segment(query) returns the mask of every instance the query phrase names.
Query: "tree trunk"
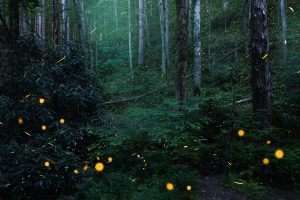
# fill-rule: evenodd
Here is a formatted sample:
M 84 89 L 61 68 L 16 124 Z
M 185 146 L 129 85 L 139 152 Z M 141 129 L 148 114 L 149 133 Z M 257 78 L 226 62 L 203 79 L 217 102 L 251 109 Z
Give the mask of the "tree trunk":
M 243 25 L 243 30 L 244 40 L 245 48 L 249 49 L 249 23 L 251 15 L 251 0 L 245 0 L 244 4 L 244 8 Z
M 194 48 L 194 75 L 193 73 L 194 81 L 194 85 L 193 90 L 194 96 L 199 96 L 200 94 L 201 73 L 201 32 L 200 28 L 201 18 L 201 1 L 199 0 L 195 0 L 194 19 L 194 43 L 195 41 Z
M 131 2 L 132 1 L 128 0 L 128 40 L 129 56 L 129 62 L 130 68 L 132 79 L 134 78 L 133 67 L 132 51 L 132 43 L 131 28 Z
M 176 79 L 176 95 L 177 99 L 180 104 L 184 104 L 186 101 L 186 84 L 187 62 L 187 55 L 188 33 L 188 1 L 184 0 L 176 0 L 176 22 L 177 26 L 176 41 L 177 45 L 176 50 L 177 50 L 176 57 L 177 72 Z
M 19 0 L 10 0 L 8 1 L 9 13 L 9 27 L 12 34 L 13 32 L 13 36 L 12 37 L 14 40 L 18 38 L 20 34 L 19 27 L 19 4 L 20 4 Z
M 76 18 L 77 24 L 78 33 L 80 46 L 83 48 L 85 48 L 85 39 L 83 23 L 82 17 L 82 13 L 81 4 L 79 0 L 73 0 L 74 5 L 75 9 Z M 64 1 L 66 0 L 62 0 Z
M 287 49 L 287 30 L 286 13 L 286 9 L 285 0 L 279 0 L 280 8 L 281 27 L 282 31 L 282 52 L 283 50 L 282 54 L 283 60 L 285 63 L 287 59 L 288 50 Z
M 69 10 L 70 4 L 69 0 L 62 0 L 62 33 L 62 42 L 63 48 L 65 51 L 67 55 L 69 52 L 68 44 L 70 39 L 70 34 L 69 25 L 70 27 L 69 20 Z
M 116 29 L 117 31 L 119 27 L 118 18 L 117 4 L 117 0 L 114 0 L 114 9 L 115 19 Z
M 269 127 L 271 124 L 272 100 L 272 92 L 271 83 L 270 66 L 268 57 L 269 51 L 269 39 L 267 15 L 267 0 L 252 0 L 251 9 L 252 7 L 251 22 L 251 50 L 252 72 L 251 76 L 253 95 L 253 110 L 260 118 L 264 127 Z
M 23 36 L 29 36 L 30 30 L 30 28 L 29 15 L 27 6 L 23 3 L 21 6 L 20 13 L 20 35 Z
M 53 36 L 53 41 L 54 47 L 58 46 L 59 44 L 59 35 L 60 31 L 59 20 L 59 0 L 53 0 L 53 28 L 52 32 Z
M 139 0 L 139 42 L 138 59 L 138 64 L 141 65 L 143 64 L 144 60 L 144 18 L 145 20 L 144 13 L 144 0 Z
M 147 4 L 146 0 L 144 0 L 144 12 L 145 10 L 144 14 L 145 20 L 146 31 L 147 43 L 148 47 L 150 47 L 150 43 L 149 30 L 148 18 L 147 11 Z
M 169 36 L 168 11 L 168 0 L 160 0 L 160 23 L 161 31 L 162 49 L 162 75 L 167 81 L 167 76 L 169 65 Z
M 211 4 L 210 0 L 206 0 L 206 2 L 207 12 L 209 16 L 207 17 L 209 18 L 208 21 L 208 67 L 211 74 L 212 72 L 212 64 L 211 59 L 212 61 L 211 54 Z
M 188 2 L 188 38 L 190 42 L 192 39 L 192 9 L 193 1 L 191 0 L 187 0 Z

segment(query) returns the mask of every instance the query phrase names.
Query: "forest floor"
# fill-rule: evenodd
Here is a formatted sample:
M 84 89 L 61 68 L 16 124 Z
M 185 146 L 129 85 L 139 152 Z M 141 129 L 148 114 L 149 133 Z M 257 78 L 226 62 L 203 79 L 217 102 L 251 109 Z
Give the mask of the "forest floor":
M 297 198 L 295 193 L 291 191 L 289 191 L 273 188 L 267 188 L 263 196 L 259 198 L 255 198 L 245 195 L 243 195 L 239 193 L 233 189 L 224 184 L 222 180 L 225 179 L 221 176 L 207 176 L 205 177 L 200 179 L 199 182 L 199 195 L 196 200 L 252 200 L 256 199 L 267 200 L 296 200 Z

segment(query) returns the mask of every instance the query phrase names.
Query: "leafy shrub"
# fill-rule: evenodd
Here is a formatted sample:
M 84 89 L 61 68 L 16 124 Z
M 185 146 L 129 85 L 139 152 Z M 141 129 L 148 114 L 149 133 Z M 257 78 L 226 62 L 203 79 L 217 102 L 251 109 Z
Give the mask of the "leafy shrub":
M 83 58 L 78 48 L 72 46 L 70 54 L 66 57 L 57 50 L 49 49 L 41 50 L 36 46 L 34 40 L 20 40 L 16 49 L 6 54 L 6 59 L 0 69 L 0 134 L 1 138 L 0 145 L 0 197 L 6 199 L 26 198 L 31 199 L 54 198 L 61 192 L 67 193 L 75 189 L 75 182 L 79 181 L 80 174 L 73 173 L 75 169 L 82 170 L 83 162 L 86 157 L 86 145 L 91 144 L 92 138 L 82 127 L 92 122 L 97 125 L 98 117 L 101 111 L 102 90 L 83 66 Z

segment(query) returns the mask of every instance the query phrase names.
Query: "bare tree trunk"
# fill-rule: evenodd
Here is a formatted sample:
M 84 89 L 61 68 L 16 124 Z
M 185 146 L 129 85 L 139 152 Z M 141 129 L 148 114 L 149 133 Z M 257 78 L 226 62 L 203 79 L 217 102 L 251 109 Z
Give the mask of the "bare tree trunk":
M 41 0 L 41 2 L 40 6 L 37 11 L 37 34 L 38 38 L 37 39 L 39 44 L 42 45 L 45 43 L 45 0 Z
M 79 0 L 73 0 L 74 5 L 75 9 L 76 18 L 77 22 L 77 26 L 79 39 L 80 44 L 82 48 L 85 48 L 85 39 L 83 23 L 81 4 Z
M 53 0 L 53 28 L 52 32 L 53 36 L 53 41 L 54 47 L 58 46 L 59 44 L 59 35 L 60 31 L 59 20 L 59 0 Z
M 285 63 L 287 59 L 288 50 L 287 49 L 287 30 L 286 13 L 286 9 L 285 0 L 279 0 L 280 8 L 281 25 L 282 33 L 282 52 L 283 50 L 282 54 L 283 60 Z
M 194 96 L 199 96 L 200 94 L 201 74 L 201 32 L 200 28 L 201 18 L 201 1 L 199 0 L 195 0 L 194 19 L 194 43 L 195 41 L 194 48 L 194 75 L 193 73 L 194 81 L 194 85 L 193 90 Z
M 18 38 L 20 34 L 19 25 L 19 4 L 20 4 L 19 0 L 10 0 L 8 1 L 9 13 L 9 27 L 12 34 L 13 32 L 13 36 L 12 37 L 14 40 Z
M 188 38 L 190 42 L 192 39 L 192 14 L 193 8 L 192 10 L 193 0 L 187 0 L 188 2 Z
M 23 36 L 28 36 L 30 32 L 30 28 L 29 15 L 27 6 L 23 3 L 21 6 L 20 11 L 20 35 Z
M 251 82 L 252 80 L 253 100 L 253 110 L 261 119 L 264 127 L 269 127 L 271 124 L 272 100 L 272 92 L 271 83 L 270 66 L 268 57 L 269 51 L 269 40 L 267 10 L 267 0 L 252 0 L 251 29 L 251 51 L 252 71 Z
M 139 42 L 138 59 L 138 64 L 141 65 L 144 63 L 144 18 L 145 20 L 144 13 L 144 0 L 139 0 Z
M 227 0 L 225 0 L 223 6 L 224 13 L 225 19 L 224 28 L 226 33 L 227 29 L 227 14 L 228 4 Z
M 245 48 L 249 48 L 249 23 L 251 15 L 251 0 L 245 0 L 244 3 L 244 8 L 243 25 L 243 30 L 244 40 Z
M 167 75 L 169 64 L 169 33 L 168 14 L 168 0 L 160 0 L 160 23 L 161 31 L 162 49 L 162 71 L 163 79 L 164 77 L 167 81 Z
M 146 31 L 147 43 L 148 47 L 150 47 L 150 43 L 149 30 L 148 18 L 147 11 L 147 4 L 146 0 L 144 0 L 144 8 L 145 14 L 144 12 L 145 21 Z
M 63 47 L 67 55 L 69 52 L 68 44 L 70 39 L 69 16 L 69 12 L 70 4 L 69 0 L 62 0 L 62 33 L 62 41 Z
M 129 56 L 129 62 L 130 68 L 132 79 L 134 78 L 133 67 L 132 51 L 132 42 L 131 27 L 131 2 L 132 1 L 128 0 L 128 40 Z
M 117 0 L 114 0 L 114 11 L 115 17 L 116 29 L 117 31 L 119 27 L 118 18 L 117 4 Z
M 188 4 L 189 2 L 185 0 L 176 0 L 176 15 L 177 33 L 176 41 L 177 45 L 176 50 L 177 50 L 176 57 L 177 72 L 176 79 L 176 95 L 177 99 L 180 104 L 184 104 L 186 101 L 186 89 L 187 85 L 186 84 L 187 62 L 187 55 L 188 33 Z
M 206 0 L 206 8 L 207 8 L 206 10 L 209 16 L 207 17 L 209 18 L 208 21 L 208 67 L 211 74 L 212 72 L 212 64 L 211 59 L 212 61 L 211 54 L 211 33 L 212 35 L 211 30 L 211 4 L 210 0 Z

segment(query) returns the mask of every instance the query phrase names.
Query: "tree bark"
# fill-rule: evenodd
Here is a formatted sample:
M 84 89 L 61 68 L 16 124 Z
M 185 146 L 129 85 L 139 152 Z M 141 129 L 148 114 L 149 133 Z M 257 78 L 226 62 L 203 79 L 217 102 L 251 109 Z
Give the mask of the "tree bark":
M 249 49 L 249 23 L 251 15 L 251 0 L 245 0 L 244 3 L 244 8 L 243 25 L 243 32 L 245 48 Z
M 138 58 L 138 64 L 141 65 L 144 63 L 144 18 L 145 20 L 144 13 L 144 0 L 139 0 L 139 41 Z
M 194 19 L 194 72 L 193 76 L 194 80 L 193 90 L 194 96 L 199 96 L 200 94 L 201 74 L 201 32 L 200 28 L 201 18 L 201 0 L 195 0 Z
M 184 104 L 186 101 L 186 89 L 187 85 L 186 84 L 187 62 L 187 55 L 188 33 L 188 1 L 184 0 L 176 0 L 176 22 L 177 26 L 176 41 L 177 45 L 176 50 L 177 50 L 176 57 L 177 72 L 176 77 L 176 96 L 179 103 L 180 104 Z
M 271 124 L 272 102 L 272 95 L 271 80 L 269 58 L 268 59 L 269 49 L 269 40 L 267 10 L 267 4 L 266 0 L 252 0 L 251 9 L 252 7 L 251 22 L 251 50 L 252 72 L 251 77 L 253 96 L 253 109 L 255 114 L 260 117 L 261 120 L 264 127 L 269 127 Z
M 68 44 L 70 39 L 70 30 L 69 13 L 70 4 L 69 0 L 62 0 L 62 23 L 61 27 L 62 31 L 62 42 L 63 48 L 65 51 L 67 55 L 69 52 Z
M 20 4 L 19 0 L 10 0 L 8 1 L 9 13 L 9 27 L 12 34 L 13 32 L 13 36 L 12 37 L 14 40 L 18 38 L 20 34 L 19 27 L 19 4 Z
M 114 9 L 115 21 L 116 29 L 117 31 L 119 27 L 118 18 L 117 4 L 117 0 L 114 0 Z

